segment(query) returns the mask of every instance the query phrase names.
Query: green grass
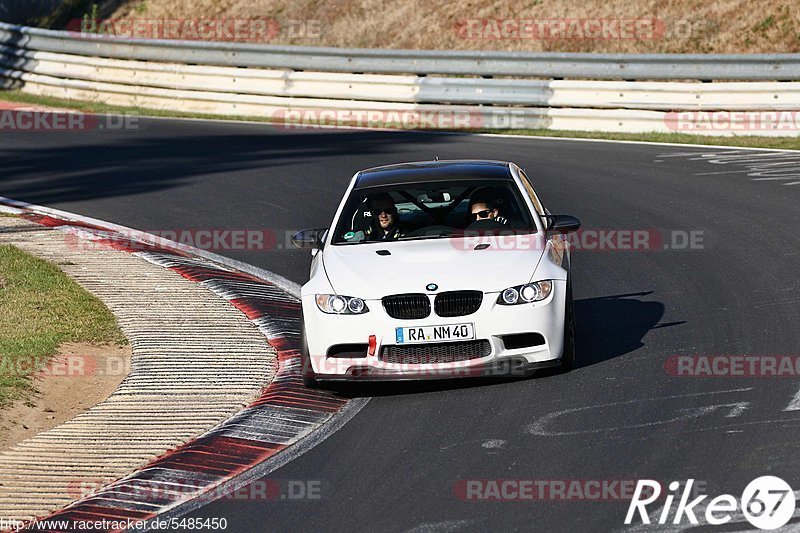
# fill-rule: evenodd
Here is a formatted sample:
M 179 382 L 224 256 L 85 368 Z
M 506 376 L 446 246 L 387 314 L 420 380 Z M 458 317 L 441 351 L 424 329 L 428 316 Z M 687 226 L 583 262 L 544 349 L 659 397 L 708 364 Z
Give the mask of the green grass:
M 554 137 L 568 137 L 594 139 L 638 141 L 645 142 L 728 146 L 737 147 L 749 147 L 794 150 L 800 150 L 800 138 L 784 138 L 757 136 L 742 136 L 730 137 L 694 135 L 679 133 L 643 133 L 639 134 L 627 133 L 595 132 L 539 130 L 497 130 L 495 131 L 484 131 L 488 133 L 502 133 L 509 134 Z
M 84 15 L 91 14 L 93 10 L 93 4 L 92 0 L 63 0 L 59 6 L 51 13 L 43 17 L 32 19 L 26 22 L 31 25 L 47 29 L 58 29 L 63 30 L 71 20 L 83 18 Z
M 535 129 L 531 130 L 473 130 L 478 133 L 488 133 L 554 137 L 558 138 L 567 137 L 609 140 L 621 140 L 664 143 L 691 144 L 800 150 L 800 138 L 755 136 L 738 136 L 732 137 L 693 135 L 682 133 L 635 133 L 585 132 L 580 131 Z M 116 106 L 89 102 L 61 99 L 27 94 L 19 91 L 0 91 L 0 100 L 21 103 L 78 110 L 89 113 L 126 114 L 161 117 L 218 120 L 251 121 L 270 123 L 270 117 L 248 117 L 212 115 Z
M 775 26 L 775 19 L 773 15 L 769 15 L 768 17 L 764 19 L 756 25 L 753 29 L 753 31 L 759 32 L 766 35 L 766 31 Z
M 31 376 L 45 365 L 51 356 L 56 354 L 59 346 L 66 342 L 80 342 L 123 345 L 127 343 L 112 313 L 96 298 L 87 292 L 54 265 L 34 257 L 12 246 L 0 244 L 0 408 L 16 400 L 29 398 L 34 389 Z
M 64 99 L 27 94 L 17 90 L 9 91 L 0 90 L 0 101 L 21 103 L 78 110 L 86 113 L 105 114 L 122 114 L 148 116 L 153 117 L 184 118 L 216 120 L 255 121 L 268 123 L 272 121 L 267 117 L 247 117 L 192 113 L 167 110 L 162 110 L 134 107 L 117 106 L 100 103 Z

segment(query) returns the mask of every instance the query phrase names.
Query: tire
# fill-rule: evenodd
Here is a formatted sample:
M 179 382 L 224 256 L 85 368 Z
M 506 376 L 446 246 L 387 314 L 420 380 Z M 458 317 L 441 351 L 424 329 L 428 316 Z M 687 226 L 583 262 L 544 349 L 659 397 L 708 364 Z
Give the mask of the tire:
M 319 383 L 313 376 L 303 375 L 303 383 L 306 388 L 313 389 L 317 390 L 321 388 Z
M 571 283 L 568 278 L 567 284 L 566 297 L 566 305 L 564 327 L 564 343 L 561 361 L 561 369 L 567 371 L 576 367 L 575 328 L 574 304 Z
M 311 365 L 304 321 L 301 314 L 301 346 L 300 350 L 301 366 L 301 372 L 304 384 L 307 388 L 316 389 L 321 389 L 320 383 L 317 380 L 313 369 Z

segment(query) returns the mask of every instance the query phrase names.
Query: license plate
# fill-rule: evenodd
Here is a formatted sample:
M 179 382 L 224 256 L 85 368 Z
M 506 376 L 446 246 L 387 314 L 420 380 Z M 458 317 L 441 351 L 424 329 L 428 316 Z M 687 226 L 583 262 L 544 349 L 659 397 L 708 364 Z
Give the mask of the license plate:
M 396 327 L 396 344 L 404 344 L 468 340 L 475 339 L 473 323 L 465 323 L 463 324 L 440 325 L 432 326 L 408 327 Z

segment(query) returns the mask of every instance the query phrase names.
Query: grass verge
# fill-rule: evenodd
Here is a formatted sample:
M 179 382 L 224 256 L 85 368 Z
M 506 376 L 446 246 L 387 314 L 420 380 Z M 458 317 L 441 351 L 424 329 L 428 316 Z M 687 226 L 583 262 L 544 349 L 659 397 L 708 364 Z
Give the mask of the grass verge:
M 761 136 L 739 136 L 731 137 L 694 135 L 682 133 L 622 133 L 535 129 L 529 130 L 497 130 L 480 129 L 476 130 L 458 130 L 467 132 L 535 136 L 562 138 L 566 137 L 607 140 L 617 140 L 664 143 L 710 145 L 780 149 L 791 150 L 800 150 L 800 138 L 781 138 Z M 109 114 L 129 114 L 158 117 L 242 121 L 272 123 L 269 117 L 246 117 L 188 113 L 175 111 L 116 106 L 98 103 L 63 99 L 33 95 L 16 91 L 0 91 L 0 100 L 11 102 L 79 110 L 86 113 Z
M 161 110 L 146 108 L 117 106 L 99 103 L 42 96 L 25 93 L 18 90 L 0 90 L 0 101 L 10 102 L 78 110 L 86 113 L 105 114 L 125 114 L 154 117 L 175 118 L 184 118 L 214 120 L 253 121 L 269 123 L 272 121 L 267 117 L 247 117 L 192 113 L 168 110 Z
M 33 391 L 33 375 L 40 370 L 64 342 L 87 342 L 95 344 L 111 343 L 123 346 L 127 341 L 119 328 L 113 315 L 100 301 L 86 291 L 54 265 L 30 255 L 13 246 L 0 245 L 0 408 L 18 399 L 29 399 Z
M 662 143 L 708 145 L 778 149 L 789 150 L 800 150 L 800 138 L 782 138 L 759 136 L 739 136 L 735 137 L 707 136 L 676 133 L 644 133 L 640 134 L 626 133 L 596 132 L 539 130 L 496 130 L 492 131 L 480 131 L 484 133 L 496 133 L 512 135 L 519 135 L 538 136 L 559 138 L 563 137 L 608 140 L 616 140 Z

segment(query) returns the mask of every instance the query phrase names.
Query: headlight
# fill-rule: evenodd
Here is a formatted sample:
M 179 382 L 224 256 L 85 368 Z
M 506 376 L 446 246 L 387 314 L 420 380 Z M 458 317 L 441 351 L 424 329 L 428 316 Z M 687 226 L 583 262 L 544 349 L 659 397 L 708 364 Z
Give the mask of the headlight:
M 534 302 L 543 300 L 549 297 L 553 286 L 552 281 L 541 281 L 517 286 L 508 288 L 501 292 L 496 302 L 501 305 L 514 305 Z
M 318 307 L 322 312 L 330 314 L 362 314 L 368 312 L 369 310 L 364 300 L 360 298 L 337 295 L 322 294 L 316 296 L 316 303 Z

